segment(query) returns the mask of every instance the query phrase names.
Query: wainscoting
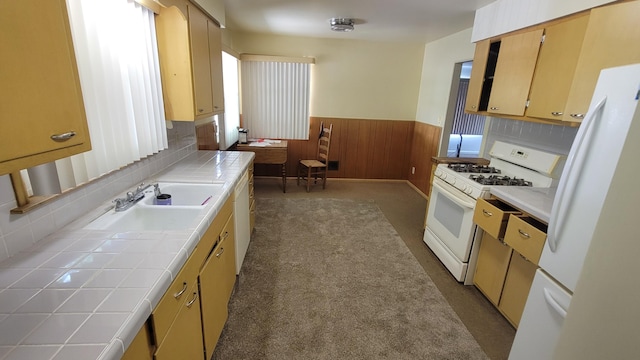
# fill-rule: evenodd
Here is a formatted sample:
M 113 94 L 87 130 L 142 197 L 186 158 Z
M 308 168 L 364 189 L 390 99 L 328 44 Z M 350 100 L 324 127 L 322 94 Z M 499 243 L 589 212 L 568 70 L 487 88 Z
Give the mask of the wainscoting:
M 337 169 L 330 170 L 327 175 L 331 178 L 374 179 L 387 179 L 408 180 L 422 192 L 428 195 L 428 190 L 432 156 L 437 156 L 441 131 L 440 127 L 412 121 L 378 120 L 310 117 L 310 140 L 289 140 L 287 168 L 287 176 L 296 177 L 298 159 L 311 159 L 315 156 L 320 125 L 323 121 L 326 127 L 333 123 L 333 131 L 329 159 L 331 165 L 337 165 Z M 280 166 L 255 164 L 255 176 L 280 176 Z M 415 167 L 415 173 L 411 174 L 411 167 Z
M 442 128 L 437 126 L 432 125 L 419 122 L 415 122 L 414 134 L 412 144 L 411 165 L 415 167 L 415 173 L 411 175 L 411 167 L 409 169 L 408 176 L 408 180 L 425 195 L 429 195 L 430 179 L 432 165 L 431 158 L 438 155 Z

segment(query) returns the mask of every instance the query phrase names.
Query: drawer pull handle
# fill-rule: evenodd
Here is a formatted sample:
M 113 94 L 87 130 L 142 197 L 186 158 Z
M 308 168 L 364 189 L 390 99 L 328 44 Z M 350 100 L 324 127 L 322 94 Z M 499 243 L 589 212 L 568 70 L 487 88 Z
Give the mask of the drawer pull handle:
M 482 209 L 483 214 L 488 217 L 489 217 L 493 216 L 492 212 L 490 212 L 484 209 Z
M 174 298 L 178 299 L 187 289 L 187 283 L 185 282 L 183 282 L 183 288 L 178 292 L 174 294 Z
M 563 114 L 563 112 L 552 112 L 550 113 L 554 116 L 562 116 Z
M 226 239 L 229 235 L 229 232 L 227 231 L 226 230 L 224 234 L 220 236 L 220 240 L 222 241 Z
M 578 113 L 574 113 L 569 115 L 573 118 L 579 119 L 583 119 L 585 116 L 585 114 Z
M 57 142 L 63 142 L 68 140 L 75 136 L 77 134 L 73 131 L 72 131 L 61 134 L 55 134 L 50 136 L 51 139 Z
M 499 110 L 499 108 L 497 107 L 492 107 L 489 109 L 494 110 Z
M 186 303 L 186 305 L 189 309 L 197 299 L 198 296 L 197 292 L 194 292 L 193 295 L 194 295 L 193 299 Z
M 224 248 L 221 248 L 219 253 L 216 254 L 216 257 L 220 257 L 224 252 Z
M 530 234 L 529 234 L 525 232 L 520 229 L 518 229 L 519 234 L 523 237 L 528 239 L 529 237 L 530 239 Z

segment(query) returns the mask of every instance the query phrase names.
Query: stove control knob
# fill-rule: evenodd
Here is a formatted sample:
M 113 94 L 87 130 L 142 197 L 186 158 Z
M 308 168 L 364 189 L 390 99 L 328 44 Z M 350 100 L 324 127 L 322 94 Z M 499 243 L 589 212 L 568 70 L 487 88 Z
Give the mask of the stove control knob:
M 449 182 L 451 185 L 455 185 L 456 181 L 456 180 L 454 177 L 453 180 L 452 178 L 450 182 Z
M 470 187 L 465 187 L 465 192 L 470 195 L 473 191 L 474 190 Z
M 440 177 L 441 177 L 443 173 L 440 169 L 436 169 L 434 173 L 435 176 Z

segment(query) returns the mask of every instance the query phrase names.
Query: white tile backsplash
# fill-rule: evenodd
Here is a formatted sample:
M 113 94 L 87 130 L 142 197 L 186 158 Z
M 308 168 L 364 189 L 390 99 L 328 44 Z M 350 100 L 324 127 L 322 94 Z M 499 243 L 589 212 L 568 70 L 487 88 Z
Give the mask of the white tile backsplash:
M 26 214 L 10 214 L 10 210 L 17 206 L 15 199 L 11 182 L 9 175 L 0 176 L 0 262 L 5 260 L 28 248 L 71 222 L 80 216 L 95 208 L 105 201 L 133 187 L 138 183 L 197 150 L 194 124 L 187 122 L 174 122 L 173 129 L 167 130 L 169 143 L 169 148 L 95 180 L 91 183 L 74 191 L 67 192 L 49 203 L 37 209 Z
M 560 154 L 567 155 L 569 152 L 574 139 L 578 131 L 578 127 L 554 125 L 491 117 L 489 121 L 489 127 L 485 139 L 485 144 L 483 158 L 490 158 L 489 153 L 493 144 L 496 140 L 520 145 L 544 151 Z

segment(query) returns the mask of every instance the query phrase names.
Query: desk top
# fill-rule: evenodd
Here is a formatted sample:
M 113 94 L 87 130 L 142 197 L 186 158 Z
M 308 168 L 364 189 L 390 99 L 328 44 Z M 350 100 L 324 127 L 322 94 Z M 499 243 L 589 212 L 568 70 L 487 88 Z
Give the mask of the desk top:
M 236 148 L 239 151 L 250 151 L 255 153 L 255 157 L 254 162 L 260 164 L 285 164 L 287 160 L 287 141 L 283 140 L 279 142 L 250 142 L 247 144 L 238 144 Z
M 238 149 L 247 150 L 253 150 L 257 148 L 287 148 L 288 144 L 286 140 L 278 140 L 278 142 L 268 141 L 251 141 L 246 144 L 238 144 L 237 147 Z

